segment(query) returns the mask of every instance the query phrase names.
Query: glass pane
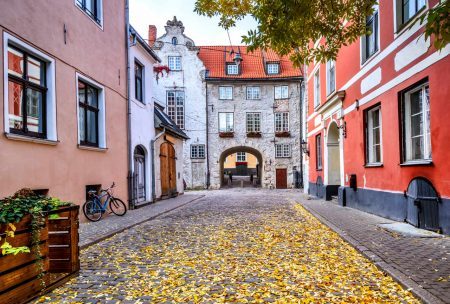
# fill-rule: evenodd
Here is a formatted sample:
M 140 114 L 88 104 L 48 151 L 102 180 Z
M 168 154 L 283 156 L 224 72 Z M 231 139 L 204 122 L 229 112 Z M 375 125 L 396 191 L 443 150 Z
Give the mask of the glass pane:
M 23 93 L 23 89 L 22 85 L 9 81 L 8 84 L 8 97 L 9 119 L 9 127 L 13 129 L 23 129 L 22 108 Z
M 86 85 L 83 82 L 79 81 L 78 84 L 78 98 L 79 102 L 84 103 L 86 103 L 85 94 L 85 89 Z
M 30 89 L 27 89 L 27 127 L 28 131 L 38 133 L 44 133 L 44 119 L 43 96 L 41 92 Z
M 423 116 L 421 115 L 416 115 L 411 117 L 411 136 L 413 137 L 422 135 L 423 127 Z
M 428 153 L 427 154 L 429 155 L 426 155 L 428 159 L 431 159 L 431 141 L 430 122 L 430 106 L 429 89 L 428 85 L 425 89 L 425 108 L 426 114 L 425 118 L 426 122 L 426 128 L 425 132 L 426 136 L 426 145 Z
M 85 128 L 85 109 L 80 107 L 79 110 L 79 123 L 80 141 L 86 141 L 86 140 L 85 133 L 86 135 Z
M 91 143 L 97 143 L 97 116 L 95 112 L 87 110 L 87 141 Z
M 88 86 L 87 89 L 88 99 L 87 101 L 88 105 L 92 106 L 96 108 L 98 108 L 98 90 L 92 87 Z
M 24 57 L 23 53 L 17 50 L 10 47 L 8 47 L 8 73 L 12 75 L 14 75 L 18 77 L 23 77 L 24 71 Z
M 28 80 L 33 83 L 43 86 L 45 86 L 44 64 L 42 62 L 31 57 L 28 57 L 27 64 L 27 68 Z
M 381 147 L 380 145 L 376 145 L 375 148 L 375 157 L 374 162 L 381 162 Z
M 423 137 L 415 137 L 417 138 L 412 138 L 411 145 L 412 143 L 412 159 L 423 159 L 424 154 L 423 147 Z
M 411 111 L 411 115 L 417 114 L 422 112 L 422 101 L 421 90 L 418 91 L 411 94 L 410 93 Z
M 374 129 L 373 130 L 373 144 L 380 144 L 380 129 L 378 128 Z

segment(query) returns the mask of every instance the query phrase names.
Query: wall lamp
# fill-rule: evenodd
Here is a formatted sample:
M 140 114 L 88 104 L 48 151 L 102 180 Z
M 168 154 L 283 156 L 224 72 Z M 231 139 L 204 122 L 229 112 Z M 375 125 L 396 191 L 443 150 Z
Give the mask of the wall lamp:
M 345 120 L 338 128 L 342 130 L 342 134 L 345 139 L 347 136 L 347 132 L 346 123 Z
M 302 138 L 301 144 L 301 148 L 302 152 L 308 155 L 309 157 L 309 150 L 308 143 L 303 139 Z

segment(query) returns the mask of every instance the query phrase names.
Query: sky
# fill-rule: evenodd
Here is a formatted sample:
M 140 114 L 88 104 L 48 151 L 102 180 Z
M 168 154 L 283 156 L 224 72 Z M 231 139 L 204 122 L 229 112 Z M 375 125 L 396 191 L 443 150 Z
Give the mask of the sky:
M 218 26 L 219 19 L 201 16 L 194 12 L 195 0 L 130 0 L 130 23 L 144 39 L 148 39 L 148 25 L 152 24 L 157 26 L 158 31 L 157 36 L 162 36 L 165 32 L 164 27 L 168 19 L 172 20 L 175 15 L 179 21 L 182 21 L 185 28 L 184 34 L 194 40 L 194 43 L 199 46 L 204 45 L 228 45 L 230 44 L 226 30 Z M 253 18 L 248 17 L 237 23 L 236 27 L 230 29 L 231 42 L 235 45 L 242 44 L 241 40 L 241 36 L 246 34 L 249 29 L 256 29 L 256 23 Z

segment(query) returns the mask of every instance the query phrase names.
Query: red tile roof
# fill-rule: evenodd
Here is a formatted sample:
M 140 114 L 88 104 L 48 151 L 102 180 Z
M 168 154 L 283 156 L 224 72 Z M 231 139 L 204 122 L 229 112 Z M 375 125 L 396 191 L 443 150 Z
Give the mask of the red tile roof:
M 248 51 L 246 46 L 200 46 L 199 57 L 203 62 L 207 70 L 209 70 L 209 78 L 249 79 L 285 78 L 298 77 L 302 76 L 301 70 L 294 67 L 288 56 L 280 56 L 272 50 L 263 51 L 258 49 L 252 52 Z M 241 70 L 241 74 L 237 75 L 226 75 L 226 63 L 233 63 L 234 54 L 238 52 L 242 55 Z M 280 73 L 271 75 L 267 74 L 264 64 L 268 62 L 280 62 Z

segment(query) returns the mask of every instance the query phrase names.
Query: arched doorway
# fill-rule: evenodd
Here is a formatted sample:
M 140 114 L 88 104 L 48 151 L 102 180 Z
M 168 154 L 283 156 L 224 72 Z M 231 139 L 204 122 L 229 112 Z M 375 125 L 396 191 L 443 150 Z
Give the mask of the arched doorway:
M 176 159 L 175 150 L 173 146 L 169 143 L 166 142 L 161 144 L 160 151 L 160 165 L 161 187 L 161 195 L 164 197 L 171 197 L 177 195 L 176 178 Z
M 338 189 L 341 184 L 341 169 L 340 158 L 340 134 L 339 129 L 336 122 L 332 122 L 329 126 L 327 136 L 327 157 L 326 196 L 327 199 L 331 199 L 331 196 L 337 196 L 338 192 Z
M 257 150 L 253 148 L 242 146 L 237 146 L 223 151 L 219 159 L 220 167 L 220 175 L 221 181 L 220 183 L 221 187 L 229 187 L 234 185 L 261 186 L 263 159 L 261 153 Z M 233 168 L 229 167 L 228 161 L 232 158 L 234 164 Z M 254 158 L 254 161 L 250 161 L 250 158 Z
M 137 203 L 144 202 L 146 199 L 146 166 L 145 151 L 142 146 L 136 146 L 134 153 L 134 178 L 135 198 Z

